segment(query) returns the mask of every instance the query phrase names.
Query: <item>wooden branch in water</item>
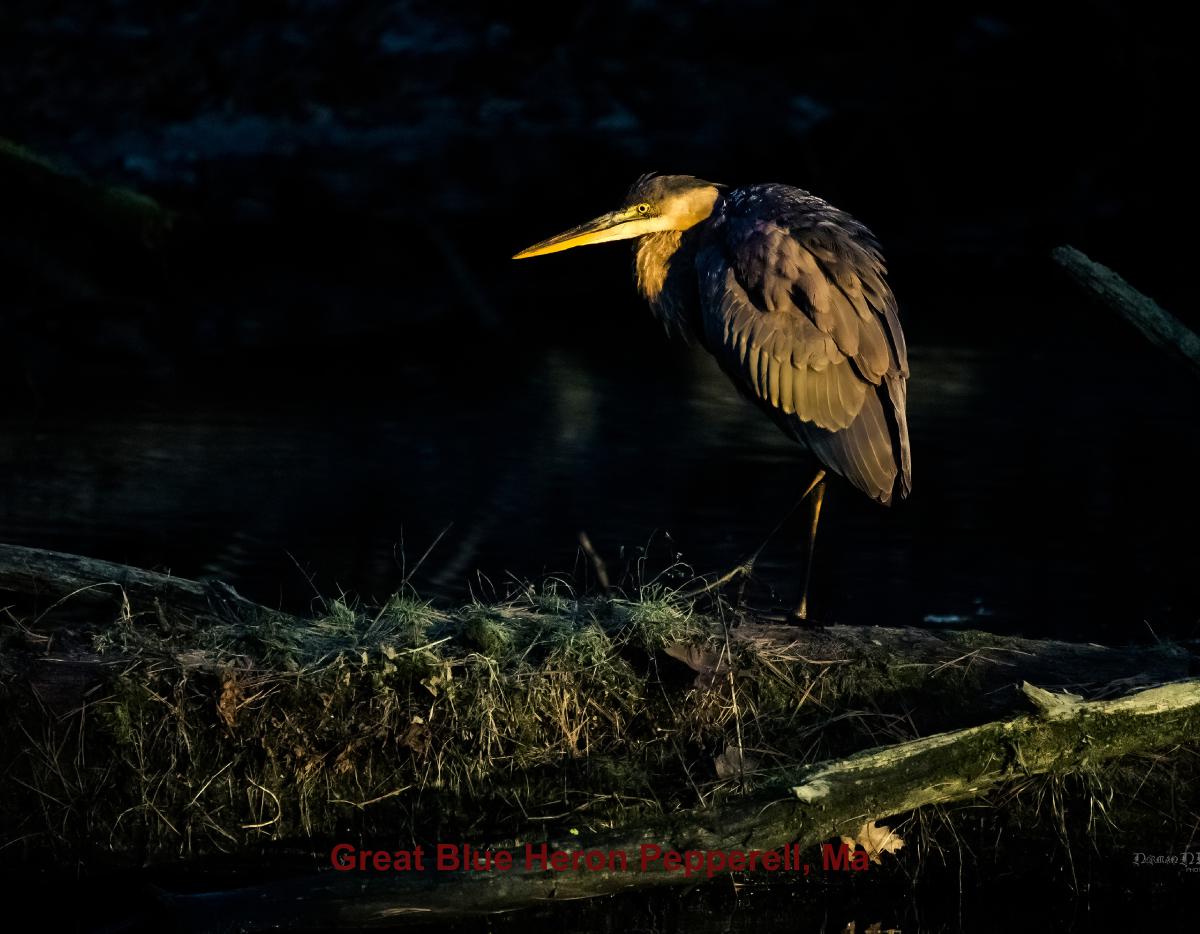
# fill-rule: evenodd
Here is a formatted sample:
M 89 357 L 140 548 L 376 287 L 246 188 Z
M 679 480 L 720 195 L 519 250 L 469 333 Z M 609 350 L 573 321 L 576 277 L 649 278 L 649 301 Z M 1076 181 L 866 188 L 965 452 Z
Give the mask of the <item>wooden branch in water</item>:
M 628 868 L 552 872 L 524 866 L 524 847 L 513 847 L 514 869 L 473 872 L 326 872 L 287 882 L 195 896 L 167 896 L 168 902 L 202 930 L 214 930 L 235 917 L 245 931 L 328 924 L 362 925 L 483 913 L 613 893 L 625 889 L 696 881 L 696 875 L 664 871 L 659 861 L 642 872 L 638 858 L 646 846 L 682 853 L 775 850 L 793 843 L 808 848 L 847 833 L 853 836 L 862 824 L 931 805 L 974 799 L 1008 781 L 1092 766 L 1120 756 L 1169 749 L 1200 737 L 1200 679 L 1173 683 L 1114 700 L 1088 702 L 1058 696 L 1027 684 L 1022 689 L 1040 712 L 864 752 L 804 769 L 794 779 L 710 810 L 693 810 L 592 838 L 546 841 L 550 850 L 622 852 L 628 855 Z
M 604 591 L 612 590 L 605 561 L 596 550 L 585 530 L 580 530 L 578 537 L 579 543 L 585 554 L 590 559 L 599 584 Z
M 32 152 L 0 137 L 0 193 L 31 199 L 38 209 L 39 220 L 50 220 L 75 227 L 82 224 L 94 227 L 129 244 L 143 247 L 157 245 L 169 234 L 177 217 L 149 197 L 125 188 L 104 186 L 81 176 L 71 174 Z
M 1053 251 L 1052 257 L 1082 288 L 1101 300 L 1136 327 L 1151 343 L 1189 365 L 1195 375 L 1200 375 L 1200 337 L 1177 318 L 1128 284 L 1116 273 L 1071 246 L 1060 246 Z

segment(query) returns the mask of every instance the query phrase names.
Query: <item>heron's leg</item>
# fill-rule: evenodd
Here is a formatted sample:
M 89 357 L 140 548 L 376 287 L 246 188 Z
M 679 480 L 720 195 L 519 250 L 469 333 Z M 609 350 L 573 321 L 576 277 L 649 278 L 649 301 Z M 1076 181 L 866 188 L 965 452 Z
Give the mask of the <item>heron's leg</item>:
M 822 477 L 816 486 L 813 497 L 808 553 L 803 588 L 799 605 L 793 612 L 792 617 L 801 620 L 806 620 L 808 611 L 807 601 L 812 569 L 815 543 L 823 500 L 825 486 Z
M 768 534 L 767 536 L 741 566 L 743 570 L 743 590 L 745 581 L 750 575 L 759 556 L 764 548 L 791 518 L 799 507 L 816 491 L 818 496 L 823 495 L 825 470 L 820 469 L 799 497 Z M 741 595 L 741 588 L 739 594 L 739 604 Z
M 740 604 L 745 582 L 752 574 L 756 561 L 765 547 L 794 514 L 803 502 L 819 488 L 823 493 L 823 484 L 826 474 L 825 469 L 820 469 L 799 497 L 758 546 L 745 560 L 716 580 L 692 592 L 685 594 L 685 597 L 691 598 L 715 590 L 740 577 L 742 581 L 738 594 L 738 603 Z

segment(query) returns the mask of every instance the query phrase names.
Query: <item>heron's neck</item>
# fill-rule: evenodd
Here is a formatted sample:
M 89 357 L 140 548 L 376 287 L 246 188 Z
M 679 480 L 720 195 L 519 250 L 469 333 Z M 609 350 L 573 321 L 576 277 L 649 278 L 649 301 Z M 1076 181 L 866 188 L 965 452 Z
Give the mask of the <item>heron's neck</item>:
M 668 331 L 675 331 L 690 340 L 700 314 L 700 297 L 696 284 L 696 229 L 686 230 L 664 230 L 638 238 L 634 266 L 637 282 L 637 289 L 648 302 L 655 315 Z
M 635 271 L 638 290 L 649 303 L 656 315 L 669 329 L 673 326 L 686 333 L 692 307 L 698 300 L 695 294 L 694 257 L 693 237 L 680 230 L 669 230 L 643 235 L 637 242 L 635 258 Z
M 672 262 L 681 245 L 683 230 L 668 230 L 647 234 L 638 239 L 635 261 L 635 269 L 638 288 L 643 297 L 653 305 L 660 300 L 665 289 Z
M 705 224 L 716 208 L 720 195 L 718 186 L 709 184 L 693 188 L 669 201 L 663 216 L 668 219 L 672 228 L 642 235 L 637 242 L 635 261 L 636 280 L 639 290 L 669 330 L 673 326 L 686 336 L 691 326 L 699 326 L 699 298 L 695 272 L 695 255 Z

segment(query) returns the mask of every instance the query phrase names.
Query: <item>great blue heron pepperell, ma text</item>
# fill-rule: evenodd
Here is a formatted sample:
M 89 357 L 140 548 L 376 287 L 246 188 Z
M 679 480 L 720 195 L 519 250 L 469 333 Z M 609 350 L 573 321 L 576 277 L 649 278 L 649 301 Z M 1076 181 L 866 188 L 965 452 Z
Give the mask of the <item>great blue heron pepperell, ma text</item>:
M 906 418 L 906 381 L 909 373 L 905 340 L 878 243 L 864 225 L 811 193 L 777 183 L 729 189 L 688 175 L 648 175 L 635 184 L 620 208 L 519 252 L 514 258 L 522 259 L 589 244 L 636 238 L 635 267 L 637 286 L 665 327 L 698 337 L 742 393 L 755 402 L 789 436 L 807 446 L 823 466 L 802 496 L 812 499 L 809 570 L 828 468 L 884 505 L 911 489 L 911 460 Z M 806 618 L 809 575 L 806 571 L 801 600 L 793 615 Z

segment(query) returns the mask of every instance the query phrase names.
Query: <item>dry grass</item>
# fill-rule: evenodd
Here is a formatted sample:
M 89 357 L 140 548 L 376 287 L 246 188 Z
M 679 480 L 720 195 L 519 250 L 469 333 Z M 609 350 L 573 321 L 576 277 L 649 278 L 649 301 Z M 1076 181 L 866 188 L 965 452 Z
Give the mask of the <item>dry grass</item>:
M 838 672 L 843 662 L 806 659 L 772 643 L 730 639 L 725 626 L 663 588 L 645 587 L 637 597 L 579 600 L 552 586 L 497 606 L 474 604 L 449 612 L 405 594 L 371 610 L 338 600 L 309 622 L 266 615 L 253 625 L 161 626 L 128 614 L 95 632 L 93 650 L 112 666 L 85 706 L 65 716 L 47 710 L 13 678 L 4 678 L 8 712 L 0 727 L 11 751 L 3 825 L 8 854 L 47 851 L 64 860 L 107 851 L 149 860 L 216 852 L 245 852 L 267 843 L 363 835 L 405 839 L 453 827 L 464 834 L 515 834 L 532 823 L 597 828 L 734 794 L 773 768 L 818 758 L 870 722 L 869 734 L 907 735 L 902 723 L 865 711 L 844 711 L 856 689 Z
M 4 792 L 0 797 L 0 859 L 85 863 L 116 858 L 143 862 L 218 853 L 244 855 L 331 840 L 511 839 L 532 827 L 598 829 L 720 800 L 796 766 L 910 738 L 918 733 L 907 712 L 914 691 L 930 703 L 949 705 L 972 690 L 972 660 L 966 656 L 938 667 L 893 665 L 883 654 L 815 658 L 777 640 L 731 635 L 718 605 L 706 616 L 667 589 L 645 588 L 634 598 L 579 599 L 550 586 L 502 604 L 439 609 L 406 593 L 375 609 L 336 600 L 309 621 L 265 615 L 253 624 L 167 625 L 128 614 L 93 630 L 92 645 L 106 673 L 84 706 L 65 713 L 48 709 L 17 674 L 0 675 Z M 1090 777 L 1091 825 L 1113 819 L 1102 776 Z M 1035 785 L 1056 800 L 1057 812 L 1026 789 L 1018 797 L 1040 813 L 1064 813 L 1063 797 L 1049 785 Z M 956 836 L 929 832 L 930 847 L 958 846 Z M 1162 765 L 1146 781 L 1162 782 Z

